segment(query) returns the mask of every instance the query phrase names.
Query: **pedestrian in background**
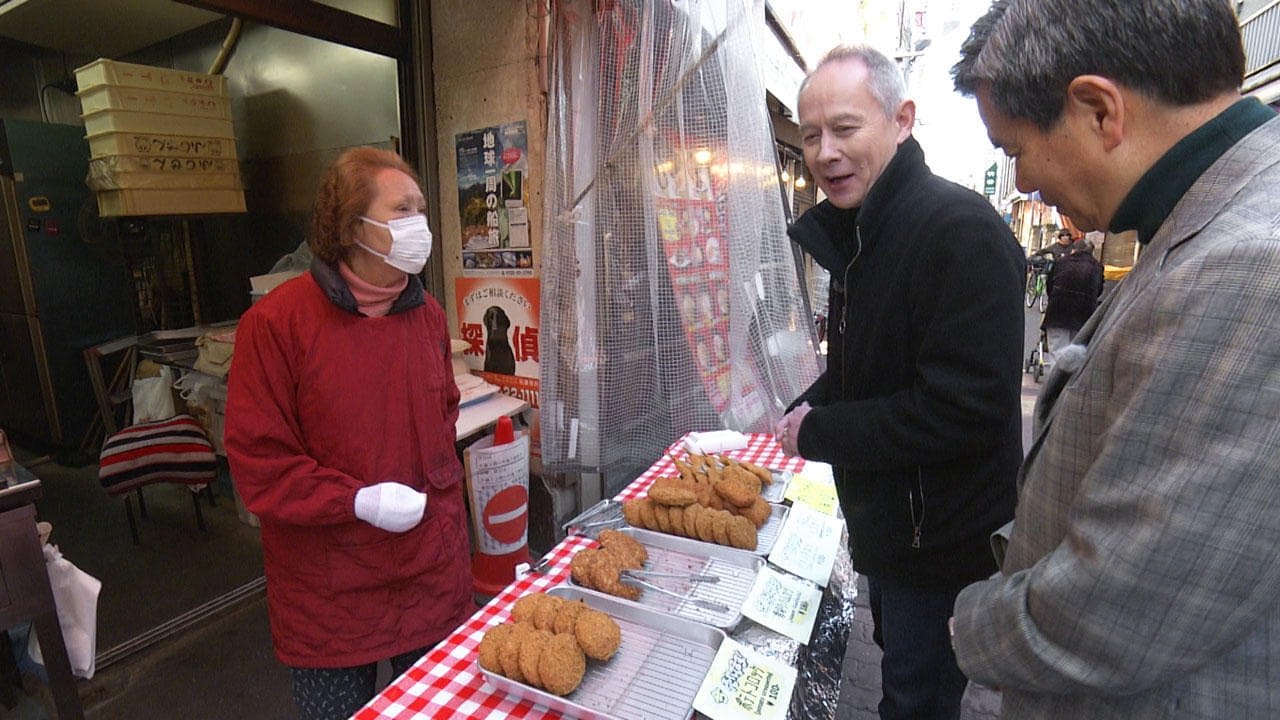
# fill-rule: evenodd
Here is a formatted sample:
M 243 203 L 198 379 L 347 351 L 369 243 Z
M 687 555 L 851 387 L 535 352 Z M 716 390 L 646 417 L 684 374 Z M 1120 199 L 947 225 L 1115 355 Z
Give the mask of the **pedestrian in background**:
M 1237 18 L 1227 0 L 1170 0 L 1138 3 L 1109 0 L 998 0 L 974 26 L 953 72 L 957 89 L 974 96 L 992 142 L 1015 160 L 1018 191 L 1039 192 L 1085 230 L 1136 231 L 1142 249 L 1133 269 L 1075 337 L 1085 356 L 1073 374 L 1057 366 L 1048 377 L 1036 408 L 1036 435 L 1019 477 L 1019 503 L 1000 574 L 963 590 L 955 603 L 954 640 L 959 664 L 972 680 L 1003 689 L 1003 718 L 1243 719 L 1280 717 L 1280 402 L 1280 118 L 1255 99 L 1239 95 L 1246 62 Z
M 875 640 L 883 650 L 881 718 L 958 718 L 966 680 L 957 667 L 947 637 L 947 620 L 959 588 L 996 571 L 987 536 L 1013 516 L 1015 471 L 1022 456 L 1020 394 L 1024 316 L 1022 304 L 1025 258 L 1007 226 L 983 197 L 932 174 L 912 133 L 916 105 L 905 97 L 902 76 L 894 62 L 873 49 L 841 47 L 830 52 L 800 86 L 798 113 L 805 162 L 828 199 L 808 211 L 788 232 L 831 276 L 827 369 L 780 421 L 774 431 L 786 453 L 833 464 L 854 567 L 867 577 Z
M 344 152 L 322 177 L 309 242 L 314 258 L 309 272 L 278 287 L 249 309 L 239 322 L 228 393 L 225 444 L 239 495 L 260 521 L 269 616 L 275 653 L 292 670 L 294 700 L 303 720 L 348 718 L 375 695 L 376 663 L 387 659 L 397 676 L 465 620 L 474 608 L 461 467 L 454 445 L 460 395 L 453 379 L 448 331 L 442 307 L 426 294 L 418 277 L 432 248 L 418 177 L 397 154 L 369 147 Z
M 1072 244 L 1069 252 L 1054 262 L 1046 278 L 1045 291 L 1049 300 L 1041 326 L 1046 333 L 1049 352 L 1056 358 L 1062 349 L 1069 345 L 1072 338 L 1086 322 L 1097 306 L 1104 285 L 1104 267 L 1093 255 L 1088 240 L 1079 240 Z
M 1055 262 L 1068 254 L 1072 248 L 1073 242 L 1073 237 L 1070 229 L 1065 227 L 1057 230 L 1055 242 L 1035 253 L 1037 255 L 1049 257 L 1052 262 Z

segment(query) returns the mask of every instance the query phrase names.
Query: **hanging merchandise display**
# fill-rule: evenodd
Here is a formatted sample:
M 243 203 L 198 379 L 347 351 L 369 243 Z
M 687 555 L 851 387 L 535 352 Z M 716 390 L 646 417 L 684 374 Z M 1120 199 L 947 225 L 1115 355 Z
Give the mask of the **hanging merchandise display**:
M 528 535 L 528 494 L 530 440 L 528 433 L 514 433 L 511 417 L 500 417 L 494 432 L 467 448 L 463 454 L 475 539 L 472 566 L 476 593 L 495 595 L 514 580 L 516 564 L 529 562 Z

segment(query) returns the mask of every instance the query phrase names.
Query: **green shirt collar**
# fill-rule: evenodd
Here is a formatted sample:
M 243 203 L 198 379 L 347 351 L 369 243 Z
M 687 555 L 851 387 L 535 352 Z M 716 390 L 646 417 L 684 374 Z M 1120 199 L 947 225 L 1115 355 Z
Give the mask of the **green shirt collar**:
M 1247 134 L 1272 118 L 1275 114 L 1254 97 L 1240 100 L 1178 142 L 1143 175 L 1120 204 L 1108 228 L 1113 233 L 1136 229 L 1139 242 L 1145 244 L 1150 240 L 1181 198 L 1198 178 L 1231 147 Z

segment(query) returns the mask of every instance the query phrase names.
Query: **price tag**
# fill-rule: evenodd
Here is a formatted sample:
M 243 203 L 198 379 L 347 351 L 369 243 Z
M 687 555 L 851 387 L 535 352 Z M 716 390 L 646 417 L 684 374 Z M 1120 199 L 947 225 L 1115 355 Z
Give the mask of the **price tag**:
M 768 560 L 777 566 L 825 587 L 828 582 L 836 557 L 844 524 L 843 520 L 823 514 L 802 504 L 795 504 L 791 509 Z
M 694 709 L 714 720 L 780 720 L 786 716 L 798 671 L 778 660 L 764 655 L 731 639 L 726 639 L 722 644 L 694 700 Z
M 814 479 L 806 474 L 793 476 L 787 488 L 784 498 L 791 501 L 793 505 L 803 504 L 826 515 L 835 516 L 838 506 L 838 499 L 834 484 L 826 483 Z
M 743 614 L 766 627 L 805 644 L 809 641 L 817 616 L 823 591 L 812 583 L 774 570 L 766 565 L 760 571 L 742 609 Z

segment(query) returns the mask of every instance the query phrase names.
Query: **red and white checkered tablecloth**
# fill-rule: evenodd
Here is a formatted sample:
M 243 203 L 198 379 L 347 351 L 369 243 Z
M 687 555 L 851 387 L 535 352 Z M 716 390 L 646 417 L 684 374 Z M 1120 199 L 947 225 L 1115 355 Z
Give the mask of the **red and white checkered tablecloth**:
M 545 573 L 528 575 L 510 585 L 353 716 L 353 720 L 372 720 L 420 718 L 489 718 L 494 720 L 560 718 L 560 714 L 529 702 L 513 698 L 486 684 L 476 662 L 479 644 L 486 630 L 508 620 L 514 600 L 530 592 L 544 590 L 568 580 L 570 559 L 577 551 L 593 545 L 592 539 L 570 535 L 547 554 L 550 560 Z M 730 457 L 778 469 L 800 470 L 803 459 L 784 456 L 771 434 L 751 434 L 747 448 L 726 453 Z M 677 474 L 671 455 L 681 457 L 687 454 L 682 439 L 671 446 L 666 454 L 616 496 L 620 500 L 632 499 L 644 493 L 655 478 Z

